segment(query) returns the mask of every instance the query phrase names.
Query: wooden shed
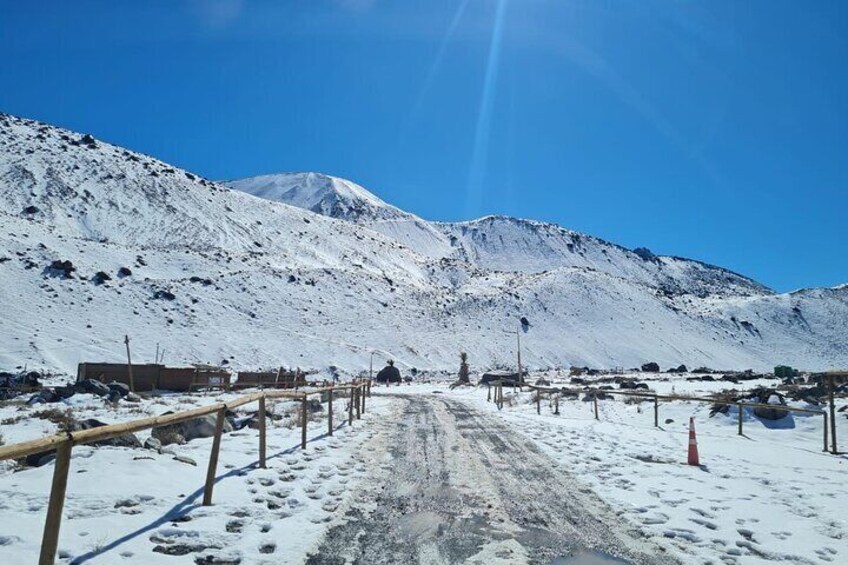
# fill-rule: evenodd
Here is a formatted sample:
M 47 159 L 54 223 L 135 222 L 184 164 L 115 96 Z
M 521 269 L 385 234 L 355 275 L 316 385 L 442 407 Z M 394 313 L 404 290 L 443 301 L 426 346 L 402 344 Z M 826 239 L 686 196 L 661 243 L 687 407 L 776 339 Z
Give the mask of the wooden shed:
M 275 372 L 271 371 L 249 372 L 239 372 L 237 380 L 232 386 L 241 388 L 248 387 L 273 388 L 298 388 L 306 385 L 305 374 L 300 370 L 293 371 L 287 370 L 281 367 Z
M 132 364 L 134 387 L 136 391 L 166 390 L 180 392 L 188 392 L 200 388 L 230 388 L 230 373 L 221 367 L 205 365 L 195 365 L 191 367 L 174 368 L 156 364 Z M 105 383 L 118 382 L 130 384 L 128 365 L 117 363 L 79 363 L 77 380 L 94 379 Z

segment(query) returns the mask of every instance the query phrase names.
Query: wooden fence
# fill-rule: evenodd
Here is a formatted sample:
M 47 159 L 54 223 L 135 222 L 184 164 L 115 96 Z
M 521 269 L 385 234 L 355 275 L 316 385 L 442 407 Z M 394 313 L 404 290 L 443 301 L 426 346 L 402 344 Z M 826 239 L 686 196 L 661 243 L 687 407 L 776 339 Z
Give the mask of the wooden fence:
M 823 416 L 823 451 L 828 452 L 828 412 L 821 410 L 813 410 L 798 408 L 782 405 L 728 401 L 713 398 L 671 395 L 660 395 L 653 393 L 616 390 L 609 390 L 596 388 L 578 389 L 563 387 L 543 387 L 524 384 L 521 390 L 525 387 L 536 392 L 535 401 L 537 410 L 537 414 L 541 414 L 541 395 L 547 392 L 549 400 L 554 393 L 554 414 L 559 414 L 559 400 L 562 395 L 577 397 L 582 393 L 592 396 L 593 404 L 594 418 L 599 421 L 598 394 L 620 395 L 627 397 L 640 398 L 653 401 L 654 417 L 654 426 L 659 428 L 659 401 L 690 401 L 707 403 L 717 405 L 736 406 L 738 410 L 738 435 L 743 435 L 743 408 L 766 408 L 784 411 Z M 503 382 L 490 383 L 487 401 L 491 401 L 492 392 L 494 387 L 494 401 L 499 409 L 503 409 Z M 837 454 L 836 441 L 835 420 L 831 417 L 830 422 L 832 438 L 831 447 L 831 453 Z
M 365 398 L 370 395 L 371 381 L 356 381 L 352 384 L 300 392 L 265 390 L 242 396 L 227 402 L 218 403 L 191 410 L 57 435 L 0 447 L 0 460 L 17 459 L 33 454 L 55 449 L 56 457 L 39 561 L 39 565 L 52 565 L 55 559 L 73 446 L 114 438 L 124 434 L 182 422 L 210 414 L 216 414 L 216 425 L 203 494 L 203 506 L 211 505 L 224 422 L 227 410 L 258 401 L 259 468 L 266 468 L 266 400 L 287 399 L 300 401 L 301 448 L 305 449 L 307 444 L 308 398 L 313 395 L 326 395 L 328 403 L 328 435 L 333 435 L 333 395 L 339 391 L 350 391 L 351 400 L 348 407 L 348 420 L 349 426 L 365 412 Z

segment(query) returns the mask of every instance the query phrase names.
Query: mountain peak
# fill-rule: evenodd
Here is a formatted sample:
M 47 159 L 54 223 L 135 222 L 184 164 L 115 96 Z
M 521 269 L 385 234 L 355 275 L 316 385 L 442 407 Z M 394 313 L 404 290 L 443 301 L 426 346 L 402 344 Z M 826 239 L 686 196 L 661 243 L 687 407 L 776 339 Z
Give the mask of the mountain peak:
M 261 198 L 281 202 L 327 216 L 354 221 L 362 219 L 387 219 L 401 217 L 407 215 L 354 182 L 325 174 L 312 172 L 271 174 L 224 182 L 227 186 Z

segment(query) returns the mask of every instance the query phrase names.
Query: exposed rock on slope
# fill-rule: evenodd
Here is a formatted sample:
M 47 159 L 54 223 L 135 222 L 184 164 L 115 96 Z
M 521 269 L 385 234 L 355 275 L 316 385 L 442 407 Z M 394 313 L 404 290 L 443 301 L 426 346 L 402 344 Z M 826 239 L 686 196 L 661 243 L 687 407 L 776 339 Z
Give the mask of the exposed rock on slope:
M 352 183 L 315 174 L 234 184 L 301 207 L 244 194 L 162 162 L 80 134 L 28 120 L 0 114 L 0 300 L 5 318 L 0 331 L 0 367 L 25 365 L 73 371 L 77 362 L 87 360 L 119 361 L 125 357 L 123 334 L 133 338 L 134 360 L 151 361 L 158 342 L 170 363 L 228 361 L 231 367 L 279 366 L 367 368 L 372 349 L 394 359 L 404 372 L 411 367 L 454 369 L 457 351 L 466 350 L 473 368 L 512 363 L 514 337 L 502 330 L 519 328 L 522 316 L 529 321 L 522 337 L 523 359 L 528 365 L 635 366 L 652 359 L 663 365 L 769 368 L 780 362 L 808 369 L 848 364 L 848 286 L 777 295 L 753 281 L 720 268 L 671 257 L 648 257 L 589 236 L 548 224 L 494 216 L 457 224 L 432 223 L 392 207 Z M 53 264 L 72 265 L 71 277 L 55 276 Z

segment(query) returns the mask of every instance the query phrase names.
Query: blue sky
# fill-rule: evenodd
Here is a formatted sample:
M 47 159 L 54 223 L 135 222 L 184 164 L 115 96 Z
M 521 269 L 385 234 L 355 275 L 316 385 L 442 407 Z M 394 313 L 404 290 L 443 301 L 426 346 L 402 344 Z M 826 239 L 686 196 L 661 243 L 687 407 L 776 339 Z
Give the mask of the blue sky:
M 321 171 L 355 180 L 389 202 L 429 219 L 456 220 L 494 213 L 551 221 L 631 247 L 647 246 L 655 252 L 695 258 L 737 270 L 779 290 L 848 283 L 848 2 L 584 0 L 389 0 L 26 2 L 0 0 L 0 110 L 90 133 L 219 180 L 280 171 Z

